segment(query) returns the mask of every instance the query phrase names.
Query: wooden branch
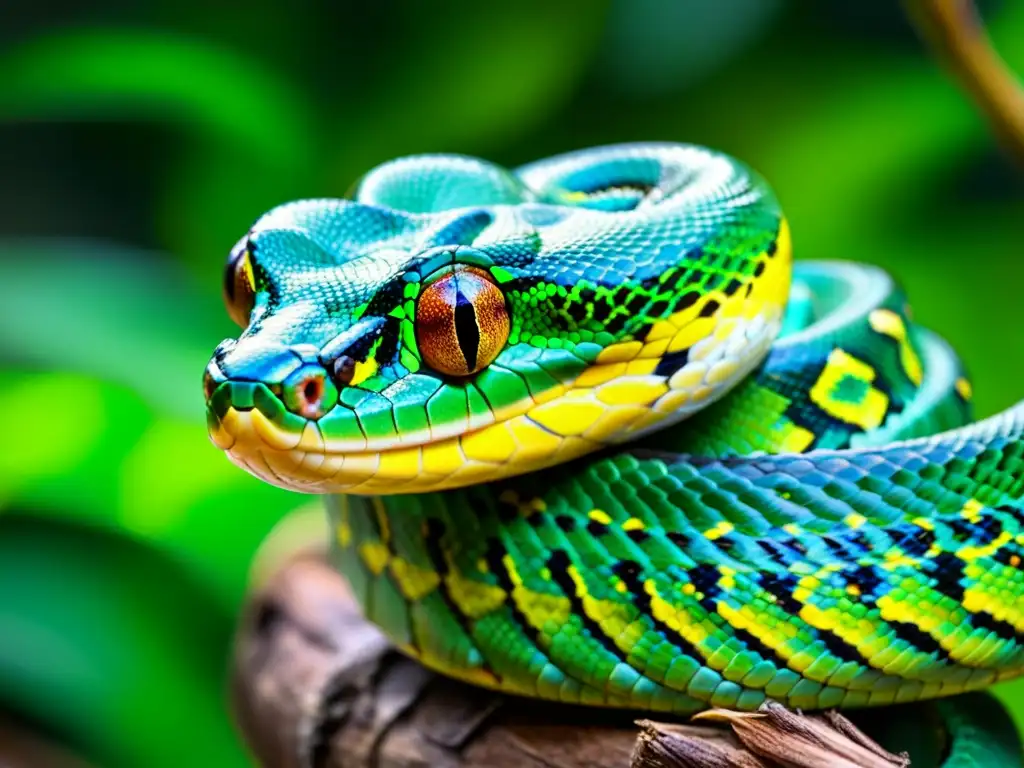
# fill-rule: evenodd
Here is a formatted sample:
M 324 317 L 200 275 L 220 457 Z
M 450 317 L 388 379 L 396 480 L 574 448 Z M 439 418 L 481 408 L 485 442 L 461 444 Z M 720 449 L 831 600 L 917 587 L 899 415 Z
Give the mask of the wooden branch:
M 994 48 L 972 0 L 904 0 L 908 15 L 940 61 L 950 70 L 980 110 L 985 114 L 998 138 L 1019 163 L 1024 164 L 1024 88 Z
M 799 768 L 888 768 L 907 764 L 905 760 L 885 752 L 838 715 L 800 716 L 776 705 L 760 713 L 711 712 L 704 715 L 704 723 L 685 725 L 636 720 L 627 713 L 563 705 L 499 695 L 437 676 L 395 651 L 377 629 L 361 618 L 341 577 L 321 557 L 311 554 L 292 559 L 266 581 L 251 600 L 236 641 L 232 701 L 241 730 L 260 763 L 269 768 L 334 768 L 369 765 L 391 768 L 471 766 L 541 768 L 765 768 L 784 765 Z
M 50 768 L 89 768 L 88 764 L 62 746 L 54 743 L 40 734 L 29 729 L 22 723 L 8 719 L 0 713 L 0 767 L 5 768 L 39 768 L 43 766 Z

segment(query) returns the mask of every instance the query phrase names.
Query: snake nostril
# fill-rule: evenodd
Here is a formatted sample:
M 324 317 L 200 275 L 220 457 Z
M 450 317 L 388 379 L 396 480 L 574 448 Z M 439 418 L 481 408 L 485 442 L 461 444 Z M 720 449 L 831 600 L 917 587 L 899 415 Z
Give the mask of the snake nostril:
M 286 379 L 282 387 L 282 399 L 289 410 L 308 419 L 318 419 L 330 410 L 337 401 L 337 390 L 324 369 L 318 365 L 305 365 Z
M 305 381 L 303 388 L 303 397 L 307 403 L 314 403 L 319 404 L 322 398 L 323 392 L 323 383 L 321 379 L 316 377 L 311 377 Z

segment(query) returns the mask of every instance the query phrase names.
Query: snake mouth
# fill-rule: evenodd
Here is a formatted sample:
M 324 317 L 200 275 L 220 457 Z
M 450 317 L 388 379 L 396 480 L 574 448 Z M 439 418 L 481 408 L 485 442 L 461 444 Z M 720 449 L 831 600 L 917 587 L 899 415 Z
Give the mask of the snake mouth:
M 340 492 L 371 495 L 408 493 L 442 490 L 478 483 L 516 472 L 505 470 L 510 465 L 522 466 L 521 471 L 548 466 L 577 457 L 601 447 L 601 443 L 580 438 L 567 438 L 551 433 L 524 415 L 471 432 L 419 445 L 401 446 L 379 451 L 337 452 L 329 450 L 316 423 L 310 420 L 299 435 L 287 434 L 273 426 L 260 411 L 230 408 L 210 432 L 212 441 L 225 451 L 231 461 L 269 483 L 294 491 L 317 494 Z M 516 443 L 510 446 L 498 431 L 518 436 Z
M 388 494 L 430 491 L 463 486 L 561 462 L 599 448 L 603 443 L 578 436 L 560 436 L 529 417 L 528 410 L 563 395 L 565 387 L 549 390 L 543 398 L 530 399 L 498 412 L 489 411 L 469 424 L 465 420 L 391 436 L 374 438 L 332 437 L 328 429 L 342 420 L 356 420 L 354 412 L 339 403 L 316 420 L 292 413 L 272 387 L 258 381 L 218 380 L 216 369 L 208 368 L 203 384 L 207 392 L 207 419 L 210 438 L 235 464 L 273 485 L 305 493 L 333 493 Z

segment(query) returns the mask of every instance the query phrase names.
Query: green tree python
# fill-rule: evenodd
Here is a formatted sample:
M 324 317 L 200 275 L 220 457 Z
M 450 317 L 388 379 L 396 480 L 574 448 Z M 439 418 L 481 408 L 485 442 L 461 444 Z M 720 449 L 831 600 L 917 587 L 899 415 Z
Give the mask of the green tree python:
M 903 292 L 879 269 L 850 263 L 792 261 L 789 226 L 770 187 L 747 166 L 713 150 L 678 144 L 633 144 L 592 149 L 544 160 L 513 171 L 457 154 L 418 156 L 386 162 L 363 177 L 348 197 L 281 204 L 260 218 L 229 254 L 224 287 L 227 308 L 244 331 L 219 345 L 203 376 L 210 436 L 234 463 L 272 484 L 328 498 L 337 561 L 367 613 L 403 651 L 444 674 L 504 692 L 568 703 L 687 715 L 714 707 L 753 711 L 769 698 L 802 710 L 893 705 L 978 690 L 1024 671 L 1024 501 L 1024 404 L 971 424 L 971 387 L 946 343 L 911 321 Z M 965 697 L 942 704 L 949 736 L 948 767 L 1017 763 L 1017 737 L 1002 715 L 981 717 Z

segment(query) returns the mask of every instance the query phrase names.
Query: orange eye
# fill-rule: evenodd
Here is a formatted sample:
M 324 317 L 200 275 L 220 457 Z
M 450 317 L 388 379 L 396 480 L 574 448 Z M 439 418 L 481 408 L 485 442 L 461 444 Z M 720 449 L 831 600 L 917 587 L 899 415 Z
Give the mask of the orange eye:
M 492 362 L 501 350 L 508 338 L 510 322 L 503 293 L 484 271 L 471 267 L 463 267 L 441 277 L 422 290 L 416 309 L 416 328 L 417 342 L 426 362 L 437 371 L 453 376 L 468 376 L 482 369 Z
M 234 248 L 229 256 L 224 277 L 223 293 L 225 303 L 229 316 L 243 329 L 247 327 L 253 309 L 255 297 L 255 282 L 249 253 L 244 240 Z

